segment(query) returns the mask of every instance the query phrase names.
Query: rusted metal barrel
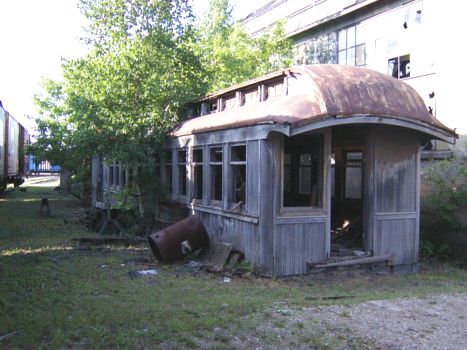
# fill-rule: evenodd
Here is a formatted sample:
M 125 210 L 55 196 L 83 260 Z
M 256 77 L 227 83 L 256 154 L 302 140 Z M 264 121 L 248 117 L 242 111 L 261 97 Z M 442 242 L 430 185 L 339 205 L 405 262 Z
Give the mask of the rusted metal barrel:
M 149 245 L 153 253 L 158 260 L 166 262 L 171 262 L 182 259 L 187 254 L 209 245 L 209 237 L 200 219 L 196 216 L 190 216 L 160 231 L 153 233 L 148 236 Z

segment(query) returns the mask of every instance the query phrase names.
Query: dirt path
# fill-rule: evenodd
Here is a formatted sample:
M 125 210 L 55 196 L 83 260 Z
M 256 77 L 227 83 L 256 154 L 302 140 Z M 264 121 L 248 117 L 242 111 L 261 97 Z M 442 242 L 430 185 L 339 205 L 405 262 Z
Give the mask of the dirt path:
M 459 295 L 444 295 L 422 299 L 403 299 L 391 301 L 372 301 L 352 306 L 335 306 L 312 311 L 317 313 L 330 324 L 336 323 L 348 327 L 352 332 L 364 337 L 369 337 L 379 346 L 389 349 L 467 349 L 467 294 Z
M 467 293 L 452 295 L 445 294 L 424 299 L 415 298 L 379 301 L 371 301 L 355 305 L 341 305 L 312 307 L 299 310 L 289 309 L 279 309 L 274 316 L 275 322 L 280 319 L 286 322 L 287 326 L 280 329 L 275 328 L 273 331 L 282 342 L 283 347 L 288 349 L 290 344 L 286 339 L 292 339 L 294 334 L 290 332 L 294 325 L 301 324 L 303 329 L 298 334 L 301 339 L 307 331 L 307 327 L 320 327 L 327 337 L 342 340 L 337 348 L 374 349 L 467 349 Z M 297 331 L 295 327 L 295 337 Z

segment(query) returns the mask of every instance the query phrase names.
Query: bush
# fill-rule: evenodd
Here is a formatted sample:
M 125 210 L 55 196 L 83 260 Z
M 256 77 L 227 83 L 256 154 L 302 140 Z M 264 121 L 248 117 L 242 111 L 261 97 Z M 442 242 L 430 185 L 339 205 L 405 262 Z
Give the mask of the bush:
M 434 256 L 444 259 L 456 258 L 457 252 L 460 254 L 457 258 L 465 259 L 462 253 L 467 246 L 467 237 L 465 229 L 462 224 L 458 219 L 456 212 L 467 206 L 467 170 L 466 161 L 460 157 L 456 158 L 437 162 L 424 170 L 423 180 L 428 189 L 428 193 L 422 197 L 421 220 L 421 252 L 422 256 L 429 257 Z

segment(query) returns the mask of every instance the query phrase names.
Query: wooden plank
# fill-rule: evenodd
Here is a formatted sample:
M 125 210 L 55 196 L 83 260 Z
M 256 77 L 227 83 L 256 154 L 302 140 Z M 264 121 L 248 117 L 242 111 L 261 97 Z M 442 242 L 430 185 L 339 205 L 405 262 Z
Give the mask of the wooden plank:
M 258 269 L 261 269 L 261 273 L 268 275 L 273 275 L 274 269 L 274 227 L 273 223 L 274 207 L 274 194 L 271 189 L 277 176 L 277 172 L 274 161 L 274 137 L 267 140 L 263 140 L 259 141 L 259 184 L 259 213 L 259 217 L 260 221 L 258 229 L 259 263 Z
M 246 172 L 246 209 L 247 213 L 254 215 L 258 215 L 259 211 L 259 199 L 261 195 L 260 190 L 260 181 L 261 181 L 259 168 L 260 166 L 259 141 L 255 140 L 256 141 L 248 141 L 246 147 L 246 157 L 247 161 Z
M 376 256 L 368 257 L 353 259 L 337 262 L 318 264 L 310 262 L 307 263 L 310 268 L 315 268 L 315 269 L 331 267 L 352 266 L 356 265 L 369 264 L 384 262 L 391 262 L 391 255 L 384 255 L 382 256 Z

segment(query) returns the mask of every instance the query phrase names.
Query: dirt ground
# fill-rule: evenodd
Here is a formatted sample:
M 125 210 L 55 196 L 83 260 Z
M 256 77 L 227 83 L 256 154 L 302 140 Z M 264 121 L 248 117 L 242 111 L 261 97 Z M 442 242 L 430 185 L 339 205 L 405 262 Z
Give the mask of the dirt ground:
M 298 309 L 284 307 L 277 309 L 274 313 L 271 321 L 262 324 L 258 333 L 273 333 L 280 345 L 276 348 L 309 348 L 311 344 L 305 345 L 302 341 L 295 344 L 289 342 L 293 338 L 305 340 L 313 334 L 306 335 L 310 328 L 321 329 L 323 335 L 329 338 L 329 348 L 334 349 L 423 349 L 467 349 L 467 293 L 451 295 L 445 294 L 422 299 L 417 298 L 377 301 L 373 301 L 352 305 L 342 305 L 320 306 Z M 258 341 L 257 349 L 263 348 Z M 339 340 L 334 345 L 332 339 Z M 321 344 L 326 344 L 326 340 L 321 340 Z M 282 324 L 281 328 L 276 326 Z

